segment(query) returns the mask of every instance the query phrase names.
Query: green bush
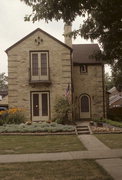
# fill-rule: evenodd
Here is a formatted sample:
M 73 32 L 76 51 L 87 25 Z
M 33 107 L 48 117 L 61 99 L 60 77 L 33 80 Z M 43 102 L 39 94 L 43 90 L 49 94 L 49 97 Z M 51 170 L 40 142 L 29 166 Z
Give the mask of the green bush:
M 110 119 L 114 121 L 117 121 L 122 122 L 122 107 L 115 107 L 117 108 L 112 108 L 108 110 L 108 114 L 107 115 L 108 119 Z
M 24 122 L 25 121 L 25 117 L 23 113 L 21 112 L 17 112 L 13 114 L 9 114 L 2 120 L 7 124 L 19 124 Z
M 68 123 L 71 119 L 70 114 L 71 116 L 71 106 L 66 98 L 61 97 L 57 99 L 56 102 L 55 107 L 54 105 L 55 113 L 56 113 L 55 116 L 55 121 L 60 124 L 64 124 Z
M 100 123 L 98 122 L 100 122 L 104 123 L 109 124 L 116 127 L 122 128 L 122 122 L 114 121 L 113 121 L 109 119 L 99 118 L 95 119 L 94 118 L 94 122 Z
M 106 118 L 106 123 L 107 123 L 113 126 L 117 127 L 122 128 L 122 122 L 114 121 L 107 119 Z

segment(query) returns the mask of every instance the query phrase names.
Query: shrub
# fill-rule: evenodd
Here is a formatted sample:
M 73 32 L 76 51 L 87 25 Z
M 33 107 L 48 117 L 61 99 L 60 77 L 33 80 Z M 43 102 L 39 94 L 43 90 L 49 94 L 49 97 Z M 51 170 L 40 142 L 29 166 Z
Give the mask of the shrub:
M 60 97 L 60 98 L 56 100 L 56 103 L 54 108 L 56 113 L 55 117 L 55 121 L 60 124 L 63 124 L 69 121 L 70 121 L 71 110 L 71 106 L 68 101 L 68 100 L 62 97 Z
M 53 132 L 71 132 L 75 130 L 75 127 L 70 125 L 64 125 L 55 123 L 51 123 L 49 124 L 44 122 L 42 123 L 34 123 L 30 125 L 24 124 L 19 124 L 21 125 L 15 124 L 7 124 L 3 126 L 0 127 L 0 133 L 13 133 L 11 132 L 15 133 L 19 132 L 20 133 L 27 133 L 48 132 L 52 133 Z
M 99 119 L 94 119 L 95 122 L 100 123 L 101 122 L 102 123 L 106 123 L 116 127 L 122 128 L 122 122 L 113 121 L 109 119 L 103 119 L 105 118 L 101 119 L 103 118 L 97 118 Z
M 117 108 L 112 108 L 108 110 L 108 114 L 107 117 L 112 120 L 122 122 L 122 107 L 115 107 Z
M 25 117 L 24 110 L 21 108 L 13 108 L 5 111 L 1 111 L 0 114 L 0 125 L 7 124 L 19 124 L 25 122 Z

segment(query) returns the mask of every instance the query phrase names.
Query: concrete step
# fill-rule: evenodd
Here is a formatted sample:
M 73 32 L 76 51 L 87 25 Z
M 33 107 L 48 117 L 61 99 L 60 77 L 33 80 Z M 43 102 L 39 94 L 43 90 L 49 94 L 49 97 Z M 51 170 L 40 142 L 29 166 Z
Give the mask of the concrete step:
M 79 125 L 75 127 L 78 128 L 86 128 L 87 127 L 88 129 L 88 126 L 83 126 Z
M 83 134 L 90 134 L 90 132 L 88 131 L 77 131 L 78 135 Z
M 77 133 L 78 135 L 83 134 L 90 134 L 90 132 L 88 126 L 84 126 L 78 125 L 80 126 L 76 126 Z
M 88 127 L 84 128 L 77 128 L 77 131 L 83 131 L 88 130 L 89 131 Z

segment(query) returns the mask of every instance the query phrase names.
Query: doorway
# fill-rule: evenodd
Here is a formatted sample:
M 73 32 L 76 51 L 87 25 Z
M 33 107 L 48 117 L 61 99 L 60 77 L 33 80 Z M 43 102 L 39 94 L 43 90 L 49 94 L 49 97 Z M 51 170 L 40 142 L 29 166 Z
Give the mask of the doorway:
M 49 119 L 49 92 L 34 92 L 31 94 L 32 98 L 31 96 L 32 100 L 32 121 L 48 121 Z
M 91 110 L 90 103 L 91 105 L 90 101 L 90 97 L 88 95 L 84 94 L 80 96 L 80 101 L 79 99 L 80 107 L 79 105 L 80 109 L 80 119 L 90 119 L 91 117 Z

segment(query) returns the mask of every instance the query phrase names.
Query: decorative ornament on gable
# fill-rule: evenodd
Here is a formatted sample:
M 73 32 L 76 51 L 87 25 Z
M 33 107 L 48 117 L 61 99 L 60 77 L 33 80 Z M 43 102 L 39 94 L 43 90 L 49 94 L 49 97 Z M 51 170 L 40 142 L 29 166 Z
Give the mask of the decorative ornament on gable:
M 35 40 L 35 44 L 39 46 L 42 42 L 43 44 L 43 39 L 38 36 Z

